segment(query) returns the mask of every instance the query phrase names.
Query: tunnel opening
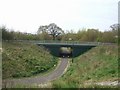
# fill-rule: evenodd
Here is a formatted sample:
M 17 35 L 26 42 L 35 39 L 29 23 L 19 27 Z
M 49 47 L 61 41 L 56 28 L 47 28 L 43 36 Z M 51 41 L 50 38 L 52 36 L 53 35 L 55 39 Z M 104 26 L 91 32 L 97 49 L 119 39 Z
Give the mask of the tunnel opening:
M 66 58 L 71 58 L 72 56 L 72 51 L 73 51 L 72 47 L 68 47 L 62 46 L 59 51 L 59 57 L 65 58 L 68 57 Z

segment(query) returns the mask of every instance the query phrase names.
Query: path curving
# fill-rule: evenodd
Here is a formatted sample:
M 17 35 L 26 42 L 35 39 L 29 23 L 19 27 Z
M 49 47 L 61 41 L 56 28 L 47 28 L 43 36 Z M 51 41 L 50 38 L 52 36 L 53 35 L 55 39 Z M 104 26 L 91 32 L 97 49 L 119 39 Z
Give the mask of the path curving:
M 59 65 L 57 66 L 55 70 L 48 74 L 43 76 L 39 76 L 26 78 L 17 79 L 7 80 L 8 81 L 4 80 L 3 83 L 3 87 L 9 87 L 9 88 L 13 87 L 17 85 L 30 85 L 39 84 L 43 84 L 48 82 L 52 80 L 54 80 L 62 75 L 66 69 L 68 65 L 69 60 L 66 58 L 62 58 Z

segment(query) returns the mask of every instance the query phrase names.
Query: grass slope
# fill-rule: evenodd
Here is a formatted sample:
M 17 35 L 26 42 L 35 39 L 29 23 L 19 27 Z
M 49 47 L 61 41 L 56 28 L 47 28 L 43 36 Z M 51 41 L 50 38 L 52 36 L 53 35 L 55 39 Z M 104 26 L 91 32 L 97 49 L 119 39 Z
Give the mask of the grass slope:
M 93 81 L 95 84 L 95 82 L 110 81 L 118 80 L 118 55 L 117 50 L 118 52 L 118 47 L 114 45 L 104 46 L 106 45 L 102 46 L 96 47 L 87 52 L 80 56 L 74 59 L 74 60 L 73 64 L 72 62 L 68 70 L 67 71 L 60 79 L 53 81 L 53 87 L 56 88 L 76 88 L 80 87 L 78 88 L 93 87 L 98 87 L 100 86 L 87 85 L 87 83 L 91 83 L 92 85 Z
M 2 59 L 2 67 L 3 79 L 9 78 L 26 77 L 32 76 L 46 71 L 53 67 L 53 66 L 58 63 L 57 62 L 56 60 L 53 60 L 53 56 L 50 55 L 49 51 L 42 47 L 40 47 L 36 45 L 28 43 L 18 42 L 3 42 L 3 46 Z

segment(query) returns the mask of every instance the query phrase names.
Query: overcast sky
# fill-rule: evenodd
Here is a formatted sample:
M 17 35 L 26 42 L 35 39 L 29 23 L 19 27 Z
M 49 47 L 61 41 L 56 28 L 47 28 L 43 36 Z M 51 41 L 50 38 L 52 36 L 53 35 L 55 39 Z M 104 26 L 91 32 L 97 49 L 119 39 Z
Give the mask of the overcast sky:
M 102 31 L 109 29 L 109 26 L 118 22 L 118 1 L 120 0 L 0 0 L 0 26 L 5 25 L 6 25 L 7 28 L 13 29 L 16 31 L 26 32 L 31 33 L 36 33 L 40 25 L 47 25 L 51 23 L 55 23 L 64 30 L 70 30 L 72 29 L 76 31 L 83 28 L 93 28 L 98 29 Z

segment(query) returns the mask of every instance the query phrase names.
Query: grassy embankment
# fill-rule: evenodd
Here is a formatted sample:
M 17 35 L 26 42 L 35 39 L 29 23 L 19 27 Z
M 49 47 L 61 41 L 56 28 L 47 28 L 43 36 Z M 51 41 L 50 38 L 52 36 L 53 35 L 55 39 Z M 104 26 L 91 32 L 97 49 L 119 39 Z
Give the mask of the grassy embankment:
M 3 79 L 10 78 L 14 78 L 27 77 L 36 75 L 44 72 L 47 71 L 51 70 L 52 66 L 53 68 L 56 63 L 57 65 L 57 60 L 53 59 L 53 56 L 51 56 L 48 50 L 43 47 L 40 47 L 36 45 L 28 43 L 18 42 L 5 42 L 1 43 L 3 44 L 2 61 L 2 65 Z
M 55 88 L 78 88 L 95 87 L 113 87 L 111 86 L 105 86 L 93 85 L 92 83 L 108 81 L 113 81 L 118 80 L 118 55 L 117 50 L 118 52 L 118 46 L 112 45 L 108 45 L 110 46 L 99 46 L 94 48 L 80 56 L 74 59 L 74 61 L 70 66 L 66 73 L 60 78 L 59 79 L 52 82 L 52 87 Z

